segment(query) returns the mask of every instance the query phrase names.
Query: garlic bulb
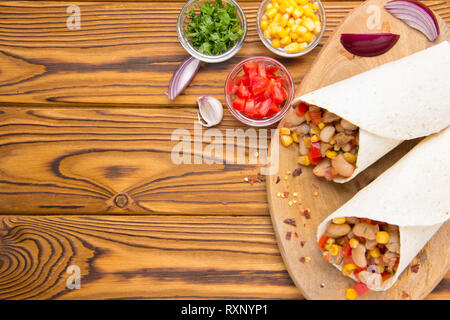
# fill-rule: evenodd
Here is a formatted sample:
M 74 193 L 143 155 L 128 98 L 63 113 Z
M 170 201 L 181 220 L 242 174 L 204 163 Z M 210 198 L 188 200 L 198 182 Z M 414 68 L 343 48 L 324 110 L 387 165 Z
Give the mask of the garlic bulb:
M 213 97 L 207 96 L 203 96 L 197 99 L 199 109 L 198 118 L 199 122 L 202 126 L 209 127 L 219 124 L 223 117 L 223 107 L 221 102 L 217 99 Z

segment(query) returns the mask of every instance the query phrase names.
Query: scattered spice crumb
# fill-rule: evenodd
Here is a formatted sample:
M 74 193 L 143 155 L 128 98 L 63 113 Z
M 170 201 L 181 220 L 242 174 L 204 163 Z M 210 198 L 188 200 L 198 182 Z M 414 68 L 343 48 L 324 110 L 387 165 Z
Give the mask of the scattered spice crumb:
M 321 283 L 320 286 L 320 288 L 325 288 L 325 283 Z
M 296 168 L 298 169 L 295 169 L 293 173 L 292 172 L 293 177 L 297 177 L 298 176 L 302 173 L 302 169 L 300 168 Z
M 281 192 L 278 192 L 277 195 L 278 197 L 282 197 L 282 196 Z
M 293 194 L 294 197 L 297 197 L 298 195 L 297 191 L 296 193 L 295 191 Z
M 305 263 L 306 261 L 305 257 L 302 257 L 298 260 L 302 263 Z
M 296 222 L 294 218 L 288 218 L 283 221 L 283 222 L 289 225 L 291 225 L 295 227 L 296 227 Z
M 279 176 L 277 176 L 276 183 L 277 185 L 280 181 L 281 180 Z
M 298 202 L 296 201 L 298 200 L 294 199 L 291 201 L 295 204 Z
M 305 244 L 305 241 L 300 241 L 300 246 L 303 248 Z
M 283 195 L 286 199 L 289 195 L 289 192 L 284 192 Z
M 297 232 L 294 232 L 295 237 L 298 238 L 299 237 Z
M 419 271 L 420 265 L 421 264 L 414 264 L 416 265 L 412 265 L 411 268 L 410 266 L 411 272 L 416 273 Z
M 286 240 L 291 240 L 291 232 L 287 232 L 286 235 Z
M 250 183 L 252 186 L 255 183 L 261 183 L 265 181 L 265 176 L 263 176 L 263 175 L 259 173 L 255 176 L 249 176 L 244 178 L 244 181 Z
M 318 196 L 318 192 L 316 191 L 314 191 L 313 194 L 313 196 L 316 196 L 314 197 Z
M 288 176 L 286 174 L 284 177 L 285 180 L 288 180 Z
M 307 208 L 300 210 L 299 214 L 303 216 L 307 219 L 310 219 L 311 217 L 310 213 L 310 209 L 308 208 Z
M 292 200 L 291 202 L 290 200 L 288 203 L 289 206 L 292 206 L 293 204 Z
M 401 296 L 402 299 L 406 299 L 409 298 L 409 294 L 404 291 L 402 291 Z
M 306 258 L 305 256 L 305 262 L 308 263 L 312 260 L 311 259 L 308 255 Z
M 313 187 L 318 190 L 319 188 L 317 185 L 313 184 L 312 185 Z

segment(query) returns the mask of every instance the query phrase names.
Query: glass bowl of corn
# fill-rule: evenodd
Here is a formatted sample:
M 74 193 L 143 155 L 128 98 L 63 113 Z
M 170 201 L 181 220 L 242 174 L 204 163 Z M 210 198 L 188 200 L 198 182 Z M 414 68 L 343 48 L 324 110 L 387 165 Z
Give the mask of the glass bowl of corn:
M 306 54 L 314 49 L 320 41 L 323 35 L 326 25 L 326 15 L 322 3 L 318 0 L 263 0 L 260 5 L 257 16 L 257 28 L 259 36 L 264 45 L 271 51 L 279 56 L 288 57 L 297 57 Z

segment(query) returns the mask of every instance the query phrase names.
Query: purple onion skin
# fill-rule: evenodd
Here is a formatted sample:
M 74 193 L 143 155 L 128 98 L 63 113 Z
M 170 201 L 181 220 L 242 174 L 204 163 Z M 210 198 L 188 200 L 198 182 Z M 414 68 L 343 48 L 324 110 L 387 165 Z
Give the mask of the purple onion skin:
M 440 30 L 438 22 L 436 17 L 432 11 L 425 5 L 424 4 L 417 1 L 411 0 L 395 0 L 388 2 L 385 6 L 385 8 L 389 13 L 391 9 L 392 11 L 392 6 L 399 5 L 408 6 L 406 5 L 412 6 L 416 6 L 424 10 L 425 12 L 431 19 L 436 29 L 437 33 L 436 38 L 432 39 L 430 39 L 430 41 L 434 41 L 439 35 L 440 34 Z M 429 38 L 428 34 L 427 37 Z
M 200 67 L 200 61 L 199 61 L 195 58 L 191 56 L 186 59 L 178 66 L 173 75 L 170 81 L 168 89 L 168 96 L 170 100 L 174 100 L 190 83 L 193 79 L 195 75 L 198 71 Z M 187 82 L 181 86 L 178 86 L 178 82 L 181 76 L 181 75 L 185 70 L 187 65 L 191 64 L 192 63 L 196 63 L 197 65 L 194 71 Z
M 397 42 L 400 36 L 400 35 L 388 33 L 364 34 L 353 34 L 347 33 L 341 35 L 340 41 L 346 50 L 355 55 L 363 57 L 372 57 L 380 55 L 390 50 Z

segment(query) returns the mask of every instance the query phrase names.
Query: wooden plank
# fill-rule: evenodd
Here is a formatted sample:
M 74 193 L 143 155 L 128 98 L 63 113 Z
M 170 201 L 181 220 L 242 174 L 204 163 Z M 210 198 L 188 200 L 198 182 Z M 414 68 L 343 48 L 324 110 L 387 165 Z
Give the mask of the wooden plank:
M 201 159 L 194 145 L 200 142 L 203 150 L 212 145 L 204 136 L 205 131 L 194 131 L 194 124 L 197 120 L 197 109 L 189 108 L 153 109 L 73 109 L 69 108 L 55 109 L 0 108 L 0 213 L 53 214 L 57 213 L 102 214 L 108 213 L 129 214 L 146 214 L 154 212 L 169 214 L 195 214 L 258 215 L 267 213 L 266 195 L 264 183 L 251 184 L 244 182 L 244 177 L 257 175 L 260 171 L 258 164 L 251 164 L 248 155 L 253 155 L 256 149 L 250 147 L 249 140 L 229 144 L 236 157 L 239 151 L 247 155 L 242 164 L 226 164 L 226 139 L 214 143 L 223 149 L 223 154 L 213 154 L 221 164 L 205 164 L 206 158 Z M 185 130 L 186 137 L 192 141 L 189 153 L 192 164 L 175 164 L 171 158 L 171 152 L 179 140 L 172 140 L 171 134 L 177 129 Z M 224 135 L 227 130 L 248 129 L 226 111 L 224 119 L 218 128 Z M 202 164 L 195 164 L 196 159 L 200 159 Z
M 0 299 L 122 299 L 126 298 L 187 299 L 207 298 L 238 299 L 302 298 L 286 272 L 277 248 L 269 217 L 200 217 L 160 216 L 130 217 L 66 216 L 36 217 L 2 216 L 0 221 Z M 67 290 L 66 282 L 70 275 L 66 271 L 70 265 L 77 265 L 81 271 L 81 289 Z
M 242 4 L 248 19 L 249 31 L 245 44 L 237 56 L 225 63 L 205 65 L 191 85 L 179 98 L 172 102 L 165 95 L 170 78 L 177 65 L 187 56 L 176 37 L 176 18 L 184 2 L 167 2 L 162 9 L 161 3 L 111 2 L 68 2 L 2 1 L 0 7 L 0 102 L 11 105 L 25 104 L 30 105 L 90 106 L 94 105 L 125 106 L 152 106 L 161 105 L 192 106 L 198 96 L 207 94 L 223 99 L 223 85 L 227 74 L 237 62 L 249 56 L 260 55 L 274 56 L 262 44 L 256 32 L 255 19 L 259 2 L 246 2 Z M 325 2 L 327 14 L 327 29 L 323 42 L 350 10 L 361 2 L 334 2 Z M 298 84 L 318 53 L 318 49 L 304 57 L 296 59 L 278 59 L 288 67 Z M 69 30 L 66 25 L 67 16 L 66 7 L 74 4 L 79 5 L 81 12 L 81 30 Z M 446 1 L 428 1 L 428 5 L 442 16 L 448 24 L 450 20 L 450 9 Z
M 269 217 L 249 217 L 123 216 L 1 216 L 0 221 L 0 299 L 168 299 L 298 299 L 302 298 L 288 276 L 278 250 Z M 71 265 L 79 266 L 81 273 L 80 289 L 69 290 L 66 285 L 71 273 L 67 273 L 67 268 Z M 450 296 L 450 273 L 445 278 L 429 299 L 444 299 Z M 293 236 L 291 241 L 300 241 Z

